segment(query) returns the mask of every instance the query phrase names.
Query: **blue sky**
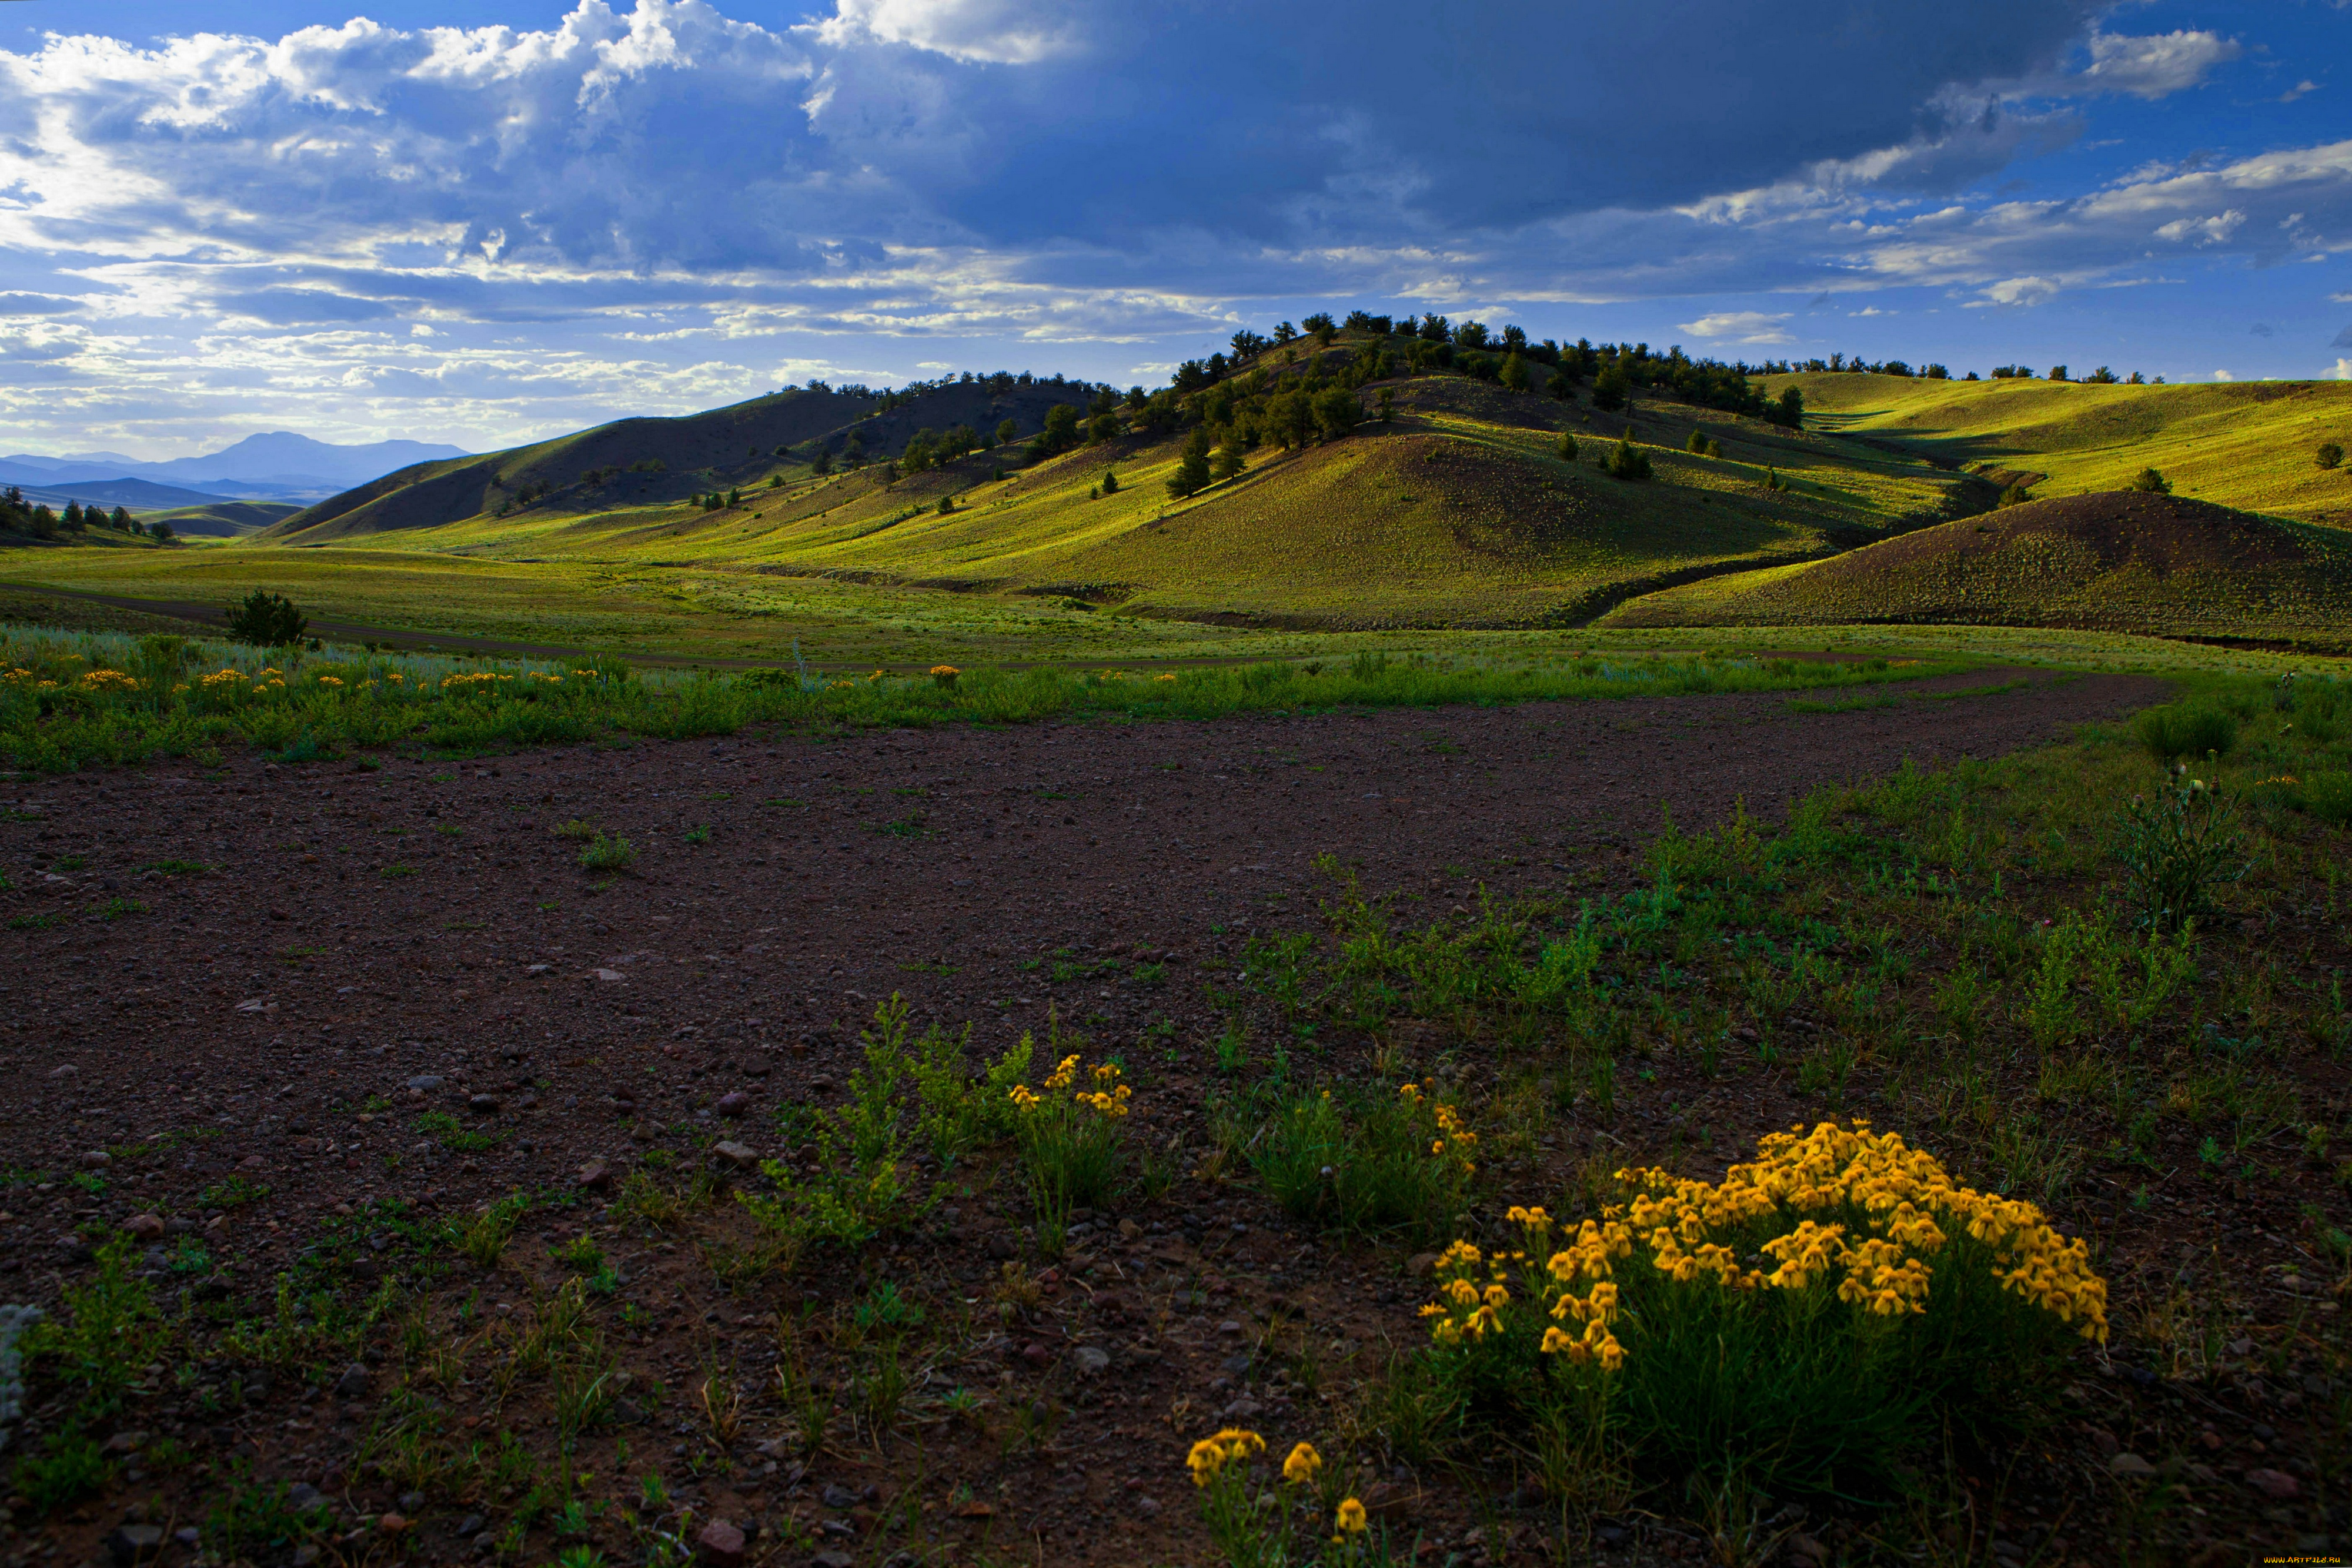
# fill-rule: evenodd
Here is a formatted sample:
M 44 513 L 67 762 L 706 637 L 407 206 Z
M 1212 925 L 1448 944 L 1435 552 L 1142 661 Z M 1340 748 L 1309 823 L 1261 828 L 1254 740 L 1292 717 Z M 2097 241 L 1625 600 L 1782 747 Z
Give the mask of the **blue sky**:
M 193 32 L 185 0 L 0 6 L 0 450 L 184 455 L 276 427 L 345 442 L 401 436 L 488 448 L 628 413 L 688 412 L 814 377 L 884 383 L 954 370 L 1027 369 L 1149 385 L 1234 332 L 1329 306 L 1520 322 L 1535 336 L 1675 343 L 1727 359 L 1863 354 L 1981 370 L 2011 361 L 2197 378 L 2352 377 L 2352 10 L 2336 0 L 2105 5 L 2075 0 L 1685 0 L 1674 5 L 1170 0 L 589 0 L 583 4 L 240 4 L 234 34 Z

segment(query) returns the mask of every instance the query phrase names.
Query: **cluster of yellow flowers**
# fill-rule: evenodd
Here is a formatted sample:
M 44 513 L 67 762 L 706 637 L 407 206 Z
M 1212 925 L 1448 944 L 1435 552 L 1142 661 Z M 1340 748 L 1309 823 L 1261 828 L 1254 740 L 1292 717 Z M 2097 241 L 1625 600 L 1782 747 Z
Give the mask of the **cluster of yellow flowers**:
M 226 688 L 235 688 L 237 685 L 249 679 L 243 673 L 233 668 L 225 668 L 213 674 L 200 677 L 198 684 L 206 693 L 220 693 Z
M 1179 675 L 1172 674 L 1160 674 L 1153 678 L 1156 683 L 1174 683 L 1180 679 Z
M 1265 1444 L 1258 1433 L 1247 1429 L 1226 1428 L 1192 1445 L 1185 1461 L 1197 1486 L 1204 1488 L 1212 1484 L 1228 1465 L 1243 1462 L 1265 1449 Z
M 446 674 L 439 684 L 443 690 L 456 689 L 478 691 L 499 682 L 511 682 L 514 677 L 509 674 L 488 672 Z
M 1078 1081 L 1080 1055 L 1074 1053 L 1065 1057 L 1044 1083 L 1045 1095 L 1032 1091 L 1024 1084 L 1015 1084 L 1008 1093 L 1018 1110 L 1027 1113 L 1045 1103 L 1045 1095 L 1071 1094 L 1072 1103 L 1090 1107 L 1103 1116 L 1116 1118 L 1129 1114 L 1132 1089 L 1121 1081 L 1121 1069 L 1114 1063 L 1101 1063 L 1092 1070 L 1093 1090 L 1073 1090 Z
M 317 685 L 340 690 L 347 684 L 339 677 L 331 675 L 320 675 L 316 678 Z
M 545 672 L 529 672 L 528 678 L 551 685 L 562 685 L 563 676 Z
M 936 679 L 951 680 L 961 673 L 958 667 L 950 664 L 942 664 L 932 667 L 929 673 Z
M 2107 1337 L 2105 1283 L 2091 1270 L 2085 1243 L 2063 1238 L 2034 1205 L 1958 1186 L 1934 1155 L 1906 1146 L 1899 1134 L 1825 1123 L 1762 1139 L 1757 1162 L 1732 1166 L 1715 1186 L 1650 1168 L 1620 1171 L 1618 1179 L 1637 1189 L 1628 1204 L 1603 1212 L 1626 1222 L 1649 1243 L 1654 1265 L 1683 1282 L 1708 1275 L 1729 1288 L 1802 1290 L 1836 1274 L 1840 1299 L 1886 1316 L 1924 1312 L 1933 1270 L 1927 1259 L 1946 1248 L 1950 1230 L 1959 1229 L 1991 1249 L 2001 1285 L 2100 1343 Z M 1748 1223 L 1792 1211 L 1799 1218 L 1793 1230 L 1761 1243 L 1761 1253 L 1777 1265 L 1769 1272 L 1742 1268 L 1729 1250 L 1706 1238 Z
M 20 666 L 0 673 L 0 679 L 14 684 L 31 685 L 37 683 L 41 679 L 32 671 Z
M 86 689 L 96 692 L 115 691 L 130 692 L 137 690 L 140 684 L 136 678 L 123 672 L 106 668 L 96 668 L 86 673 L 80 679 L 80 685 Z
M 1432 1099 L 1432 1112 L 1439 1135 L 1433 1141 L 1430 1152 L 1433 1157 L 1443 1157 L 1450 1154 L 1461 1159 L 1465 1174 L 1475 1172 L 1475 1167 L 1469 1158 L 1477 1143 L 1477 1137 L 1452 1104 Z M 1411 1104 L 1434 1094 L 1436 1086 L 1433 1080 L 1425 1084 L 1417 1084 L 1409 1081 L 1399 1087 L 1400 1098 Z
M 1208 1489 L 1232 1466 L 1242 1464 L 1265 1450 L 1265 1438 L 1255 1431 L 1241 1428 L 1226 1428 L 1192 1445 L 1185 1461 L 1197 1487 Z M 1311 1443 L 1300 1441 L 1292 1448 L 1282 1465 L 1282 1480 L 1290 1485 L 1302 1487 L 1313 1483 L 1325 1463 Z M 1360 1498 L 1349 1496 L 1338 1504 L 1333 1520 L 1335 1545 L 1369 1531 L 1369 1514 Z
M 1575 1235 L 1549 1255 L 1542 1270 L 1562 1288 L 1551 1302 L 1539 1350 L 1579 1364 L 1593 1363 L 1611 1372 L 1622 1365 L 1625 1352 L 1612 1332 L 1619 1310 L 1619 1288 L 1612 1277 L 1614 1259 L 1630 1255 L 1633 1237 L 1622 1223 L 1598 1224 L 1588 1219 Z M 1510 1267 L 1526 1264 L 1532 1253 L 1526 1249 L 1496 1253 L 1490 1259 L 1467 1241 L 1455 1241 L 1438 1260 L 1441 1301 L 1423 1306 L 1422 1315 L 1432 1320 L 1433 1339 L 1451 1346 L 1504 1330 L 1504 1313 L 1513 1300 L 1507 1281 Z M 1549 1243 L 1553 1222 L 1545 1209 L 1513 1207 L 1506 1217 L 1524 1228 L 1532 1252 L 1540 1254 Z M 1488 1272 L 1483 1287 L 1474 1279 L 1483 1265 Z

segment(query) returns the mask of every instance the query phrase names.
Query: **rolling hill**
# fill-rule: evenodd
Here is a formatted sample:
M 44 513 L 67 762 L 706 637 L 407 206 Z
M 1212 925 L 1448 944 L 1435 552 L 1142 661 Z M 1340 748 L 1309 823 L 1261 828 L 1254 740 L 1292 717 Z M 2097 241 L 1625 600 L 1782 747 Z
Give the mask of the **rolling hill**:
M 1626 596 L 1711 572 L 1808 559 L 1990 505 L 1995 489 L 1915 457 L 1644 397 L 1618 415 L 1457 373 L 1371 382 L 1357 392 L 1366 413 L 1386 392 L 1394 413 L 1338 439 L 1250 454 L 1245 472 L 1180 501 L 1167 492 L 1186 438 L 1123 414 L 1108 438 L 1032 464 L 1018 453 L 982 451 L 900 478 L 877 464 L 819 476 L 807 461 L 819 442 L 839 451 L 854 433 L 870 457 L 901 454 L 919 431 L 1013 423 L 1026 437 L 1057 402 L 1085 405 L 1093 387 L 953 382 L 895 403 L 800 390 L 679 420 L 628 420 L 530 447 L 405 470 L 286 518 L 257 542 L 446 551 L 520 562 L 628 562 L 736 572 L 735 596 L 755 610 L 761 579 L 798 576 L 1074 599 L 1150 615 L 1298 626 L 1532 625 L 1580 623 Z M 1656 476 L 1645 484 L 1607 478 L 1601 465 L 1629 422 Z M 745 490 L 742 505 L 707 511 L 688 497 L 718 488 Z M 1317 365 L 1312 345 L 1298 346 L 1282 371 L 1295 379 Z M 1344 333 L 1321 358 L 1342 366 L 1361 345 Z M 1717 456 L 1685 451 L 1695 428 L 1717 443 Z M 1562 427 L 1579 435 L 1576 460 L 1558 455 Z M 1097 493 L 1107 471 L 1122 481 L 1115 494 Z
M 1615 626 L 1864 624 L 1868 623 L 2013 625 L 2144 633 L 2209 640 L 2280 643 L 2321 652 L 2352 651 L 2352 534 L 2328 528 L 2270 518 L 2187 497 L 2121 492 L 2046 499 L 1927 528 L 1821 561 L 1727 576 L 1649 595 L 1620 607 L 1603 623 Z
M 177 507 L 152 515 L 150 521 L 168 521 L 175 532 L 185 537 L 239 538 L 257 532 L 297 513 L 302 508 L 291 503 L 258 501 L 219 500 Z
M 2175 493 L 2248 511 L 2337 526 L 2352 526 L 2352 469 L 2318 467 L 2313 453 L 2324 440 L 2352 446 L 2352 382 L 2221 382 L 2154 387 L 2018 379 L 1969 382 L 1843 373 L 1769 377 L 1772 395 L 1792 383 L 1803 391 L 1809 427 L 1991 477 L 2031 476 L 2042 497 L 2118 490 L 2142 468 L 2155 466 L 2172 482 Z

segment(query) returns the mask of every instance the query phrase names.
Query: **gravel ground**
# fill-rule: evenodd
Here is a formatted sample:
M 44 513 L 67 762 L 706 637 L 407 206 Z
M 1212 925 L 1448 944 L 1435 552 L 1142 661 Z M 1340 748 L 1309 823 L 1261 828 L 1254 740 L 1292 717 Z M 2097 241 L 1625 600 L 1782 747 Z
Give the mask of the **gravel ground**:
M 2155 680 L 1997 670 L 1895 687 L 1892 706 L 1803 712 L 1782 695 L 1733 695 L 1125 726 L 1064 725 L 556 749 L 462 762 L 168 765 L 23 785 L 0 818 L 0 1161 L 20 1176 L 0 1197 L 0 1301 L 53 1301 L 95 1239 L 141 1213 L 205 1237 L 256 1290 L 339 1212 L 391 1197 L 454 1215 L 513 1188 L 568 1188 L 591 1160 L 625 1171 L 641 1145 L 704 1129 L 772 1154 L 780 1107 L 837 1100 L 876 1004 L 898 992 L 922 1021 L 973 1022 L 975 1052 L 992 1056 L 1048 1015 L 1134 1057 L 1139 1102 L 1171 1124 L 1198 1110 L 1191 1071 L 1214 1026 L 1203 990 L 1249 932 L 1312 925 L 1327 853 L 1440 915 L 1492 893 L 1622 888 L 1665 811 L 1691 829 L 1746 808 L 1769 821 L 1805 792 L 1894 770 L 2037 745 L 2163 697 Z M 1109 1345 L 1129 1378 L 1079 1397 L 1046 1458 L 1021 1556 L 1118 1563 L 1192 1513 L 1174 1431 L 1217 1417 L 1231 1325 L 1282 1306 L 1355 1345 L 1413 1332 L 1396 1259 L 1337 1253 L 1185 1182 L 1164 1215 L 1095 1243 L 1119 1277 L 1072 1317 L 1055 1277 L 1035 1315 L 986 1341 L 1018 1371 L 1068 1366 L 1081 1341 Z M 667 1251 L 631 1264 L 678 1304 L 632 1343 L 648 1370 L 685 1366 L 778 1304 L 725 1300 Z M 248 1448 L 261 1472 L 348 1490 L 352 1510 L 385 1508 L 344 1471 L 357 1406 L 295 1437 L 286 1411 L 196 1435 Z M 778 1524 L 843 1484 L 902 1484 L 887 1465 L 837 1478 L 754 1458 L 700 1495 L 704 1514 Z M 999 1268 L 1010 1211 L 992 1201 L 943 1211 L 937 1263 L 951 1290 L 971 1289 Z M 491 1147 L 454 1155 L 418 1136 L 411 1113 L 430 1109 L 491 1135 Z M 630 842 L 635 862 L 605 876 L 583 873 L 573 822 Z M 118 1147 L 177 1131 L 163 1155 L 116 1159 L 98 1197 L 63 1179 Z M 113 1496 L 46 1527 L 79 1551 L 123 1517 Z M 1152 1277 L 1183 1275 L 1196 1318 L 1152 1319 Z M 426 1558 L 463 1552 L 445 1523 L 411 1543 Z M 232 1176 L 268 1193 L 242 1207 L 217 1201 Z M 972 1444 L 970 1475 L 1012 1463 Z M 1754 1132 L 1788 1109 L 1758 1101 Z M 152 1510 L 180 1507 L 151 1479 Z M 928 1462 L 956 1474 L 952 1443 Z

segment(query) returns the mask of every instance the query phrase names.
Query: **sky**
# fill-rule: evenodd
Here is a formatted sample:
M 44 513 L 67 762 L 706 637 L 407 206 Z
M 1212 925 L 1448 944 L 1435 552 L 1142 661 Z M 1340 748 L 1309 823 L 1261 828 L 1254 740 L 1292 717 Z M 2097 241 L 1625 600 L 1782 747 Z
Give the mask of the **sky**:
M 1856 355 L 1983 371 L 2011 362 L 2203 380 L 2352 376 L 2352 0 L 2099 4 L 2080 0 L 1675 0 L 1675 4 L 1172 0 L 261 0 L 207 9 L 177 0 L 0 4 L 0 452 L 185 456 L 275 428 L 344 443 L 403 436 L 486 450 L 628 414 L 688 413 L 815 379 L 875 384 L 1002 368 L 1150 386 L 1232 336 L 1326 308 L 1520 323 L 1536 339 L 1644 341 L 1735 361 Z

